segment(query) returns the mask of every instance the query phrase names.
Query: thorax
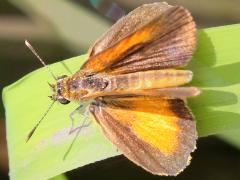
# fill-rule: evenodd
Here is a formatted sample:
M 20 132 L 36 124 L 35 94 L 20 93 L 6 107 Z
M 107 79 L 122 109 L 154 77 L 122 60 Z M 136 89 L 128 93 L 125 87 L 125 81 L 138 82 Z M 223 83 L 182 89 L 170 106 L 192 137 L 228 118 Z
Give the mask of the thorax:
M 92 75 L 83 76 L 77 75 L 72 76 L 74 77 L 69 77 L 67 81 L 67 88 L 66 95 L 68 99 L 73 100 L 79 100 L 83 99 L 88 95 L 92 94 L 95 92 L 100 92 L 102 91 L 108 86 L 109 82 L 109 77 L 108 77 L 103 74 L 94 74 Z

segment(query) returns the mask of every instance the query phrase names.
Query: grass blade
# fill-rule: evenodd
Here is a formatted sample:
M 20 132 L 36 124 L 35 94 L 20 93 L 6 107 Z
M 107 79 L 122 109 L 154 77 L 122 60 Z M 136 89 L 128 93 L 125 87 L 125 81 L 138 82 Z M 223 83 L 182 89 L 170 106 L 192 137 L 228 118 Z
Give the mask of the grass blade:
M 116 149 L 102 134 L 94 121 L 88 127 L 84 128 L 65 161 L 62 159 L 74 136 L 68 134 L 71 124 L 69 118 L 69 114 L 79 105 L 75 102 L 65 106 L 58 104 L 53 108 L 29 142 L 25 143 L 26 136 L 50 104 L 50 100 L 46 97 L 52 93 L 48 87 L 47 82 L 53 82 L 46 69 L 42 68 L 27 75 L 13 84 L 5 88 L 3 92 L 3 99 L 6 111 L 7 125 L 7 137 L 10 165 L 10 175 L 11 179 L 27 179 L 30 177 L 33 179 L 47 179 L 75 168 L 120 154 Z M 189 100 L 189 104 L 196 118 L 198 131 L 200 136 L 233 132 L 240 127 L 240 103 L 239 99 L 240 89 L 240 79 L 238 75 L 240 68 L 240 25 L 227 26 L 200 30 L 198 34 L 198 44 L 196 52 L 193 59 L 187 68 L 194 72 L 194 78 L 192 84 L 202 89 L 203 93 L 199 96 Z M 51 65 L 51 69 L 58 75 L 68 74 L 77 71 L 86 58 L 86 56 L 80 56 Z M 78 115 L 76 124 L 80 123 L 83 116 Z M 228 139 L 229 135 L 223 136 Z M 68 70 L 63 66 L 68 66 Z

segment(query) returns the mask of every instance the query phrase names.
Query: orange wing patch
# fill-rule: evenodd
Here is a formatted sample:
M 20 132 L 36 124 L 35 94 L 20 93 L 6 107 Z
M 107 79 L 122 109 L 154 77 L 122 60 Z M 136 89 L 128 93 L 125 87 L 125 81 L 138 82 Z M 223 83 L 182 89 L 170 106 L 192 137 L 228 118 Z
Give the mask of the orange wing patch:
M 137 49 L 141 47 L 145 44 L 155 40 L 156 39 L 164 32 L 164 26 L 162 26 L 161 16 L 153 20 L 148 24 L 144 26 L 139 30 L 124 38 L 111 47 L 91 57 L 88 60 L 81 68 L 83 70 L 97 72 L 101 71 L 115 63 L 122 58 L 126 56 Z
M 110 108 L 106 107 L 105 110 L 108 114 L 111 114 L 112 118 L 118 120 L 122 125 L 130 127 L 136 136 L 143 141 L 148 142 L 148 144 L 162 152 L 165 155 L 170 155 L 177 151 L 178 143 L 178 134 L 180 133 L 180 129 L 178 126 L 178 120 L 176 117 L 150 113 L 148 112 L 143 112 L 121 109 L 114 109 L 114 111 Z M 164 112 L 167 114 L 172 114 L 172 112 Z
M 141 121 L 137 121 L 134 123 L 132 125 L 133 130 L 139 138 L 146 142 L 148 142 L 151 146 L 156 148 L 160 151 L 165 155 L 170 155 L 177 151 L 177 149 L 179 145 L 178 138 L 177 138 L 180 130 L 178 126 L 177 121 L 178 119 L 174 117 L 168 117 L 159 115 L 149 116 L 149 113 L 140 113 L 137 115 L 142 116 Z M 148 131 L 151 130 L 150 132 Z
M 181 99 L 165 99 L 158 97 L 142 97 L 126 97 L 113 99 L 109 98 L 104 98 L 91 106 L 91 111 L 102 128 L 105 134 L 123 153 L 127 157 L 134 162 L 152 173 L 162 175 L 176 175 L 181 171 L 189 164 L 190 154 L 195 149 L 196 139 L 197 139 L 196 126 L 191 114 Z

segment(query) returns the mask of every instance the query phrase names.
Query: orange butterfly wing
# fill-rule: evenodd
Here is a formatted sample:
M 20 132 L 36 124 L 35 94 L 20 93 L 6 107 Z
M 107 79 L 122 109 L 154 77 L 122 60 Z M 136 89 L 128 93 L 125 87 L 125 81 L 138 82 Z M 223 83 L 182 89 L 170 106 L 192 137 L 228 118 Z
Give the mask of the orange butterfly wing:
M 122 151 L 124 155 L 135 163 L 154 174 L 163 175 L 176 175 L 186 167 L 189 163 L 191 158 L 190 153 L 195 150 L 197 136 L 196 125 L 190 112 L 181 99 L 169 99 L 158 97 L 148 97 L 142 96 L 140 97 L 125 97 L 112 99 L 106 97 L 101 100 L 97 100 L 94 104 L 91 105 L 90 110 L 101 127 L 106 136 Z
M 151 21 L 159 16 L 168 9 L 173 6 L 168 5 L 167 3 L 159 2 L 154 2 L 156 3 L 145 4 L 136 8 L 125 16 L 124 16 L 120 19 L 107 30 L 93 45 L 93 46 L 89 48 L 89 52 L 90 56 L 96 55 L 97 54 L 110 47 L 115 44 L 115 43 L 128 36 L 150 22 Z
M 196 30 L 195 25 L 189 12 L 184 8 L 176 6 L 175 7 L 167 6 L 156 15 L 159 15 L 148 19 L 149 20 L 145 25 L 140 25 L 139 29 L 131 28 L 136 31 L 128 32 L 115 42 L 107 43 L 108 45 L 103 44 L 104 40 L 100 41 L 102 43 L 96 43 L 92 50 L 89 58 L 80 69 L 89 72 L 99 72 L 104 71 L 110 73 L 120 74 L 141 71 L 165 68 L 170 68 L 184 66 L 191 58 L 196 42 Z M 124 19 L 128 19 L 132 18 L 132 21 L 135 21 L 133 16 L 131 14 Z M 141 16 L 141 12 L 137 11 L 138 13 L 134 14 L 136 17 Z M 122 32 L 119 28 L 117 32 L 111 30 L 116 34 Z M 106 34 L 104 38 L 108 38 Z

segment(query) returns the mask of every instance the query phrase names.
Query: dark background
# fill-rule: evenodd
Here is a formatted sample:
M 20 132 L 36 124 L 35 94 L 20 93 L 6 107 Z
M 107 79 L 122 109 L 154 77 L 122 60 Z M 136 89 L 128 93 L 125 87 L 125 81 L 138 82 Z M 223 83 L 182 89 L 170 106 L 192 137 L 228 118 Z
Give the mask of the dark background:
M 17 0 L 7 1 L 0 1 L 0 59 L 1 63 L 0 68 L 0 88 L 9 85 L 28 73 L 40 67 L 40 64 L 24 45 L 24 39 L 29 38 L 43 58 L 49 63 L 69 58 L 81 54 L 86 53 L 87 47 L 103 32 L 98 32 L 99 29 L 103 30 L 112 24 L 122 15 L 142 4 L 146 3 L 155 2 L 148 0 L 118 0 L 114 1 L 102 0 L 75 0 L 69 1 L 74 7 L 80 11 L 84 8 L 84 13 L 93 18 L 96 26 L 103 24 L 104 27 L 93 27 L 88 22 L 79 24 L 77 23 L 85 21 L 79 16 L 72 16 L 72 22 L 68 24 L 60 24 L 63 29 L 70 29 L 69 32 L 61 33 L 51 24 L 50 17 L 35 12 L 34 8 L 28 7 L 23 2 L 20 6 L 13 2 Z M 185 171 L 175 178 L 171 177 L 165 177 L 153 176 L 135 165 L 122 156 L 111 158 L 107 160 L 92 164 L 67 173 L 67 176 L 71 179 L 106 179 L 198 179 L 213 180 L 211 179 L 228 180 L 240 179 L 240 151 L 216 137 L 211 137 L 199 138 L 197 151 L 193 155 L 193 159 L 191 164 Z M 236 0 L 204 0 L 200 1 L 186 0 L 168 0 L 169 4 L 179 4 L 185 6 L 191 11 L 197 23 L 198 28 L 209 27 L 239 23 L 240 19 L 240 1 Z M 6 144 L 5 138 L 4 109 L 1 101 L 0 109 L 0 179 L 8 179 L 8 170 Z M 45 1 L 48 9 L 48 1 Z M 70 30 L 78 32 L 74 38 L 75 32 Z M 114 10 L 110 13 L 111 7 Z M 62 15 L 68 12 L 62 12 Z

